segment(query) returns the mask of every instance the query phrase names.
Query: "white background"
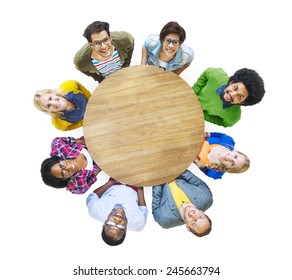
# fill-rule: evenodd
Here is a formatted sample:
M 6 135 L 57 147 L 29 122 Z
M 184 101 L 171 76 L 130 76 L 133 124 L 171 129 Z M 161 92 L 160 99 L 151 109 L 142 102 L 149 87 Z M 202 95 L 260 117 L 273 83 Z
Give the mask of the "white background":
M 196 276 L 165 276 L 166 267 L 220 266 L 221 275 L 201 276 L 201 279 L 291 279 L 291 227 L 290 223 L 291 207 L 291 183 L 288 177 L 291 172 L 290 122 L 291 110 L 291 10 L 288 6 L 290 1 L 258 1 L 254 0 L 236 1 L 229 0 L 159 1 L 115 1 L 76 1 L 2 1 L 0 22 L 1 34 L 1 114 L 2 128 L 1 183 L 0 210 L 1 216 L 0 245 L 1 262 L 0 279 L 150 279 L 150 276 L 129 277 L 73 276 L 73 269 L 79 267 L 124 268 L 130 265 L 134 268 L 154 268 L 165 271 L 154 279 L 192 279 Z M 214 204 L 207 212 L 213 222 L 213 230 L 209 236 L 198 238 L 187 232 L 184 226 L 164 230 L 153 220 L 151 212 L 151 187 L 145 190 L 149 213 L 145 229 L 138 233 L 128 232 L 123 244 L 116 247 L 107 246 L 100 238 L 101 224 L 89 217 L 85 203 L 87 195 L 107 179 L 101 174 L 97 183 L 84 195 L 74 195 L 64 190 L 56 190 L 43 185 L 40 174 L 40 164 L 49 154 L 51 140 L 57 136 L 81 136 L 82 128 L 72 132 L 57 131 L 50 123 L 50 118 L 33 107 L 32 99 L 36 90 L 44 88 L 56 88 L 65 80 L 76 79 L 92 92 L 98 84 L 93 79 L 76 70 L 73 63 L 74 54 L 87 41 L 82 35 L 85 28 L 96 19 L 109 22 L 111 31 L 128 31 L 135 37 L 135 47 L 131 66 L 140 64 L 141 48 L 146 36 L 151 33 L 158 33 L 167 21 L 176 20 L 185 28 L 187 35 L 185 44 L 195 49 L 194 63 L 180 75 L 191 86 L 207 67 L 223 67 L 229 75 L 244 67 L 257 70 L 265 81 L 266 95 L 261 103 L 251 107 L 243 108 L 242 119 L 234 127 L 225 129 L 206 123 L 206 131 L 221 131 L 235 138 L 237 148 L 251 158 L 251 169 L 241 175 L 225 174 L 222 180 L 215 181 L 207 177 L 192 165 L 191 170 L 208 184 L 214 195 Z

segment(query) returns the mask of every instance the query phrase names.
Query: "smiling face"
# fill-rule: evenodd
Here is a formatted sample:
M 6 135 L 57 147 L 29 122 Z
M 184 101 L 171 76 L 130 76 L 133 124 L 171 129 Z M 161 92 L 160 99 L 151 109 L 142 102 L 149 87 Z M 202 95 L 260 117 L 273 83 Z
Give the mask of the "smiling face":
M 78 167 L 76 161 L 73 159 L 66 159 L 68 160 L 63 160 L 55 164 L 51 167 L 51 175 L 57 178 L 65 180 L 71 177 L 76 173 L 78 172 Z
M 162 42 L 162 46 L 161 51 L 169 60 L 173 59 L 177 52 L 180 45 L 180 40 L 179 35 L 175 34 L 168 34 L 164 39 Z
M 61 112 L 65 111 L 68 105 L 68 101 L 63 97 L 58 95 L 55 93 L 47 93 L 41 96 L 39 101 L 40 107 L 42 107 L 45 111 L 53 113 L 57 112 Z
M 249 95 L 247 90 L 245 86 L 242 82 L 234 83 L 231 82 L 225 89 L 221 95 L 221 98 L 227 103 L 233 104 L 237 104 L 244 103 L 248 96 Z
M 115 240 L 119 240 L 125 234 L 127 227 L 127 219 L 125 213 L 125 211 L 120 207 L 115 207 L 108 216 L 103 226 L 104 226 L 105 234 L 109 237 Z
M 199 210 L 196 206 L 190 203 L 184 203 L 181 208 L 180 211 L 182 217 L 186 224 L 187 229 L 190 231 L 196 232 L 197 234 L 201 234 L 205 232 L 210 228 L 210 224 L 209 220 L 206 216 L 203 211 Z
M 231 150 L 226 149 L 226 151 L 222 153 L 221 154 L 219 157 L 219 161 L 224 165 L 227 170 L 238 170 L 242 168 L 245 164 L 246 159 L 245 159 L 244 155 L 240 154 L 237 150 L 229 151 Z
M 107 33 L 105 30 L 104 30 L 99 33 L 94 33 L 91 35 L 91 39 L 92 43 L 90 45 L 93 51 L 93 57 L 100 61 L 104 61 L 108 59 L 112 56 L 113 51 L 113 47 L 112 43 L 111 38 Z

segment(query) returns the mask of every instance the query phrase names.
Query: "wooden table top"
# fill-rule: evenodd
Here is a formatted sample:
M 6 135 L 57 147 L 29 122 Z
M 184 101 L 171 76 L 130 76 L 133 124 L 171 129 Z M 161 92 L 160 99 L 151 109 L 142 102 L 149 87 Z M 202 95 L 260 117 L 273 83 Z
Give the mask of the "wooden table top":
M 140 65 L 124 68 L 112 74 L 98 85 L 89 100 L 84 117 L 84 135 L 89 152 L 95 161 L 104 172 L 122 183 L 139 186 L 152 186 L 170 182 L 188 168 L 198 153 L 203 140 L 204 130 L 204 124 L 203 113 L 197 97 L 187 83 L 174 73 L 160 69 L 153 66 Z

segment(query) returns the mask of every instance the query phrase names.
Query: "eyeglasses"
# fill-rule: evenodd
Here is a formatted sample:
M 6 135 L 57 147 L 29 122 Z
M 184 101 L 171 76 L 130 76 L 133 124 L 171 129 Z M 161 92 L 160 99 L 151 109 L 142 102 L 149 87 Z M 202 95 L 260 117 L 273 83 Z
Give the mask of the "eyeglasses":
M 67 173 L 67 170 L 66 169 L 68 165 L 66 161 L 64 160 L 63 160 L 58 163 L 60 163 L 60 167 L 62 170 L 61 174 L 63 178 L 63 179 L 67 179 L 65 177 Z
M 180 42 L 179 40 L 173 40 L 169 38 L 164 38 L 163 40 L 164 42 L 167 46 L 171 44 L 172 42 L 173 46 L 177 46 L 181 43 Z
M 105 222 L 105 225 L 117 227 L 119 229 L 125 230 L 126 228 L 126 226 L 120 224 L 116 224 L 116 223 L 112 221 L 109 221 Z
M 104 40 L 99 41 L 95 41 L 92 43 L 90 44 L 93 46 L 97 48 L 101 47 L 103 42 L 105 45 L 106 43 L 106 45 L 110 43 L 110 36 L 109 38 L 108 36 L 103 39 Z

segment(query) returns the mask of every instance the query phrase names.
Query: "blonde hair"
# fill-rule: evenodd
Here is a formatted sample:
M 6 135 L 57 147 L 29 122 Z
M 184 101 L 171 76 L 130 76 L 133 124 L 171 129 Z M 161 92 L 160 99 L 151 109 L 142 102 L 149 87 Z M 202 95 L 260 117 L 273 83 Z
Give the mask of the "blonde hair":
M 242 173 L 248 170 L 250 166 L 250 159 L 243 153 L 238 151 L 238 153 L 242 155 L 245 159 L 244 165 L 239 169 L 234 169 L 226 170 L 226 172 L 233 173 Z
M 43 90 L 39 90 L 35 93 L 33 102 L 35 107 L 42 112 L 43 112 L 50 115 L 53 118 L 61 118 L 62 114 L 63 116 L 63 111 L 57 112 L 50 112 L 44 109 L 40 104 L 40 100 L 43 95 L 48 94 L 55 94 L 58 96 L 64 97 L 67 93 L 62 91 L 59 89 L 41 89 Z

